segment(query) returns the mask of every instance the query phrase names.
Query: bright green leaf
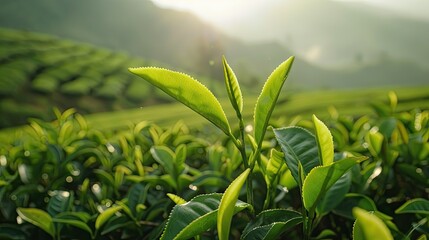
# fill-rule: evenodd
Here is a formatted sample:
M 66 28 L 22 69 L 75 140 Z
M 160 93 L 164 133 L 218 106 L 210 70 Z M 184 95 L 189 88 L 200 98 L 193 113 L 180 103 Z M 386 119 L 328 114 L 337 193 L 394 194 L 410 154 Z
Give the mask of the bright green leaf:
M 242 239 L 248 240 L 267 239 L 265 240 L 273 239 L 277 239 L 281 233 L 301 223 L 303 219 L 300 213 L 291 210 L 283 209 L 271 209 L 262 212 L 253 220 L 249 223 L 243 231 L 242 235 Z
M 360 162 L 368 158 L 365 157 L 350 157 L 337 161 L 330 165 L 326 166 L 322 166 L 314 168 L 307 176 L 304 181 L 303 185 L 302 194 L 303 202 L 306 209 L 310 211 L 314 209 L 320 201 L 320 200 L 330 187 L 334 185 L 340 177 L 344 175 L 351 167 Z
M 326 125 L 321 121 L 314 115 L 313 116 L 313 122 L 315 129 L 316 137 L 317 145 L 318 143 L 319 156 L 321 163 L 322 166 L 326 166 L 332 164 L 334 159 L 334 147 L 332 135 Z
M 171 193 L 167 193 L 167 195 L 172 201 L 178 205 L 185 204 L 186 202 L 187 201 L 182 198 L 176 195 Z
M 212 92 L 202 84 L 186 74 L 165 69 L 152 67 L 143 67 L 141 68 L 129 68 L 129 71 L 137 75 L 157 87 L 202 116 L 211 122 L 216 126 L 222 130 L 225 134 L 229 135 L 231 131 L 227 118 L 219 102 Z
M 377 157 L 380 153 L 382 145 L 384 138 L 382 134 L 376 129 L 371 129 L 367 134 L 365 137 L 365 141 L 366 141 L 368 145 L 368 149 L 369 149 L 371 154 L 375 157 Z
M 181 144 L 176 148 L 175 153 L 175 165 L 177 169 L 178 173 L 182 172 L 185 167 L 185 163 L 187 155 L 187 148 L 185 144 Z
M 318 150 L 316 140 L 314 136 L 308 131 L 302 128 L 298 127 L 289 127 L 285 128 L 274 129 L 275 136 L 285 156 L 284 158 L 288 167 L 290 170 L 292 175 L 297 183 L 302 187 L 302 181 L 301 177 L 304 177 L 311 171 L 314 167 L 319 166 L 320 160 L 319 162 Z M 302 165 L 302 176 L 299 173 L 299 165 Z
M 0 223 L 0 239 L 17 240 L 26 240 L 29 238 L 28 237 L 22 226 L 21 226 L 14 224 L 6 224 L 2 223 L 1 225 Z
M 105 222 L 106 222 L 116 213 L 122 209 L 122 206 L 114 206 L 105 210 L 105 211 L 98 215 L 98 216 L 95 223 L 95 227 L 97 230 L 101 228 Z
M 172 240 L 189 239 L 202 233 L 215 226 L 220 202 L 223 194 L 216 193 L 212 193 L 214 194 L 199 195 L 184 204 L 176 205 L 171 212 L 167 223 L 161 238 L 163 240 Z M 237 201 L 233 210 L 233 212 L 238 212 L 246 208 L 250 207 L 250 205 L 241 201 Z
M 230 227 L 232 219 L 234 212 L 234 208 L 239 195 L 241 189 L 247 178 L 250 173 L 250 168 L 248 168 L 235 179 L 229 186 L 224 193 L 219 206 L 219 211 L 217 217 L 217 225 L 219 240 L 225 240 L 229 239 L 229 235 Z
M 274 181 L 284 162 L 284 154 L 274 149 L 271 150 L 271 155 L 267 165 L 265 175 L 264 175 L 266 182 L 268 190 Z
M 272 113 L 274 109 L 276 103 L 281 91 L 283 85 L 288 76 L 290 70 L 294 60 L 293 56 L 288 59 L 279 65 L 271 74 L 266 81 L 261 93 L 257 100 L 254 113 L 254 124 L 255 134 L 254 132 L 255 139 L 259 147 L 261 145 Z
M 395 212 L 396 214 L 411 213 L 421 214 L 425 215 L 429 215 L 429 201 L 425 199 L 421 198 L 417 198 L 408 201 L 398 208 Z
M 362 209 L 358 208 L 353 208 L 353 214 L 356 218 L 356 222 L 355 222 L 353 230 L 353 240 L 370 240 L 374 239 L 383 240 L 394 240 L 389 230 L 382 220 L 375 216 L 375 215 L 368 212 Z
M 46 212 L 40 209 L 34 208 L 18 208 L 17 211 L 18 215 L 24 220 L 40 228 L 46 232 L 53 237 L 55 236 L 55 227 L 51 216 Z
M 235 74 L 227 62 L 225 57 L 223 56 L 222 60 L 224 69 L 225 83 L 225 85 L 227 90 L 228 96 L 232 105 L 236 112 L 238 117 L 240 118 L 243 107 L 243 99 L 240 87 L 237 79 Z

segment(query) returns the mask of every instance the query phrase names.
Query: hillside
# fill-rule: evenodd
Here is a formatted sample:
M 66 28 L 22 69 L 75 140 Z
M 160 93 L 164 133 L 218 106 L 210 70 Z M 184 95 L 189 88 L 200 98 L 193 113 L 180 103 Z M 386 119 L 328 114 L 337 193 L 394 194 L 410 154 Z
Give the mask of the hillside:
M 301 31 L 305 41 L 299 39 L 289 42 L 274 41 L 255 43 L 251 43 L 235 39 L 188 13 L 159 8 L 148 0 L 124 0 L 120 1 L 108 0 L 93 0 L 89 2 L 84 0 L 66 1 L 42 0 L 36 1 L 14 0 L 4 0 L 0 9 L 0 26 L 46 33 L 69 39 L 86 42 L 109 49 L 123 51 L 130 55 L 158 61 L 191 74 L 203 75 L 210 79 L 222 81 L 221 56 L 225 55 L 243 84 L 250 86 L 261 85 L 273 68 L 280 62 L 299 51 L 293 52 L 284 46 L 296 47 L 298 43 L 318 44 L 320 38 L 312 37 L 314 33 L 321 33 L 316 27 L 328 20 L 332 30 L 350 30 L 357 31 L 357 35 L 341 32 L 346 38 L 330 34 L 324 34 L 331 45 L 339 45 L 358 42 L 376 42 L 388 38 L 392 39 L 396 36 L 382 32 L 380 38 L 364 31 L 366 27 L 355 29 L 346 25 L 337 27 L 338 19 L 324 18 L 322 12 L 307 21 L 298 17 L 291 25 L 287 20 L 281 19 L 265 28 L 257 24 L 272 20 L 270 16 L 258 15 L 258 22 L 249 21 L 237 26 L 243 30 L 250 28 L 259 32 L 253 36 L 263 36 L 276 33 L 286 37 L 288 32 Z M 360 46 L 378 57 L 370 62 L 366 61 L 366 55 L 352 48 L 345 47 L 339 52 L 332 51 L 332 56 L 321 61 L 328 62 L 334 59 L 348 63 L 339 53 L 353 55 L 359 64 L 351 69 L 326 70 L 304 60 L 305 56 L 297 58 L 294 69 L 290 78 L 291 85 L 299 89 L 371 87 L 395 85 L 419 85 L 426 83 L 429 70 L 416 64 L 422 55 L 427 56 L 425 48 L 420 50 L 420 42 L 408 44 L 416 48 L 418 52 L 396 45 L 392 46 L 398 51 L 412 52 L 416 57 L 411 60 L 397 59 L 393 56 L 381 53 L 367 45 Z M 396 66 L 400 66 L 402 75 L 398 75 L 388 71 Z M 344 8 L 344 16 L 350 12 L 361 12 Z M 364 16 L 361 24 L 369 25 Z M 355 22 L 363 16 L 356 13 Z M 413 41 L 421 41 L 419 36 L 415 35 Z M 326 1 L 317 1 L 316 7 Z M 284 8 L 279 7 L 277 12 L 282 13 Z M 405 34 L 401 39 L 407 38 L 411 34 Z M 392 34 L 398 34 L 395 27 Z M 383 26 L 387 31 L 391 28 Z M 402 74 L 407 76 L 406 82 Z M 330 3 L 336 6 L 340 3 Z M 265 8 L 276 7 L 270 5 Z M 359 36 L 365 36 L 364 40 Z
M 404 16 L 396 12 L 380 8 L 361 1 L 322 1 L 318 0 L 298 1 L 275 1 L 271 4 L 265 4 L 247 12 L 243 17 L 223 26 L 223 29 L 231 35 L 252 41 L 276 40 L 283 45 L 293 50 L 297 55 L 302 56 L 316 64 L 326 66 L 336 66 L 359 65 L 376 61 L 382 56 L 388 56 L 393 59 L 411 62 L 429 68 L 427 41 L 429 37 L 429 22 Z M 255 20 L 254 15 L 260 16 Z M 260 34 L 254 34 L 256 30 Z
M 137 58 L 132 58 L 123 53 L 115 52 L 85 44 L 56 38 L 48 35 L 0 29 L 0 113 L 1 117 L 0 128 L 26 123 L 28 117 L 34 117 L 51 120 L 53 107 L 57 107 L 62 110 L 73 107 L 84 113 L 90 113 L 104 111 L 110 111 L 168 101 L 163 94 L 150 88 L 150 86 L 129 74 L 127 68 L 131 66 L 143 66 L 151 63 Z

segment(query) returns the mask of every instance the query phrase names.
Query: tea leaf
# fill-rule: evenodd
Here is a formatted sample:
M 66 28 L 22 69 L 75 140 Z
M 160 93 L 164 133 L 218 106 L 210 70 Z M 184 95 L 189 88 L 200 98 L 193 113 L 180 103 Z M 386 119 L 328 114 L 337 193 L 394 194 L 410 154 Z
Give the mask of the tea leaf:
M 302 193 L 303 202 L 306 209 L 310 211 L 314 209 L 320 201 L 320 200 L 330 187 L 336 183 L 339 178 L 343 175 L 353 166 L 359 162 L 368 159 L 365 157 L 350 157 L 338 161 L 328 166 L 322 166 L 314 168 L 308 175 L 305 179 L 303 184 Z
M 317 145 L 318 143 L 319 156 L 321 163 L 322 166 L 326 166 L 332 164 L 332 163 L 334 159 L 334 149 L 333 138 L 327 126 L 314 115 L 313 116 L 313 122 L 315 129 L 316 137 Z
M 367 211 L 377 211 L 377 209 L 376 205 L 372 199 L 366 195 L 353 193 L 348 193 L 340 204 L 335 208 L 335 212 L 336 214 L 344 217 L 350 219 L 354 219 L 352 211 L 353 206 L 354 207 L 358 207 Z
M 18 208 L 17 211 L 18 215 L 24 220 L 40 228 L 46 232 L 53 237 L 55 236 L 55 227 L 51 216 L 46 212 L 42 210 L 35 208 Z
M 182 172 L 185 167 L 185 163 L 187 155 L 187 148 L 185 144 L 181 144 L 176 148 L 175 153 L 175 164 L 177 169 L 179 173 Z
M 55 191 L 54 193 L 55 195 L 51 197 L 51 198 L 48 203 L 47 209 L 48 213 L 52 216 L 55 216 L 60 213 L 64 212 L 69 211 L 74 201 L 73 192 L 71 193 L 67 191 Z
M 58 217 L 54 218 L 53 217 L 53 222 L 58 223 L 62 223 L 64 224 L 73 226 L 81 229 L 87 232 L 93 237 L 93 232 L 92 230 L 86 223 L 76 219 L 60 218 L 56 218 Z
M 253 220 L 249 223 L 243 231 L 242 235 L 242 239 L 248 240 L 255 239 L 277 239 L 281 233 L 301 223 L 303 219 L 300 213 L 291 210 L 283 209 L 271 209 L 262 212 Z
M 352 176 L 351 172 L 347 172 L 342 176 L 341 176 L 335 184 L 329 189 L 327 191 L 323 197 L 321 198 L 320 202 L 317 206 L 317 212 L 321 215 L 323 215 L 329 212 L 335 208 L 342 202 L 349 190 L 352 182 Z
M 368 148 L 373 156 L 376 157 L 380 154 L 381 149 L 384 138 L 384 136 L 379 132 L 375 129 L 371 129 L 367 134 L 365 137 L 365 140 L 368 144 Z
M 184 204 L 176 205 L 171 212 L 167 223 L 161 238 L 163 240 L 169 240 L 173 239 L 177 240 L 182 239 L 189 239 L 202 233 L 215 226 L 219 205 L 223 194 L 216 193 L 212 193 L 214 194 L 199 195 Z M 232 212 L 238 212 L 246 208 L 250 207 L 250 205 L 241 201 L 237 201 Z
M 257 100 L 254 113 L 254 127 L 255 131 L 254 136 L 259 147 L 262 143 L 271 115 L 274 109 L 276 103 L 281 91 L 283 85 L 288 76 L 290 70 L 294 60 L 293 56 L 288 59 L 279 65 L 271 74 L 266 81 L 261 93 Z
M 177 179 L 178 173 L 176 170 L 175 165 L 175 154 L 172 150 L 165 146 L 153 146 L 150 150 L 150 152 L 155 160 L 165 169 L 166 173 L 170 174 L 175 179 Z
M 178 205 L 185 204 L 186 202 L 187 201 L 182 198 L 176 195 L 171 193 L 167 193 L 167 195 L 172 201 Z
M 145 67 L 141 68 L 129 68 L 129 71 L 137 75 L 168 94 L 169 95 L 193 110 L 211 122 L 225 133 L 225 134 L 230 135 L 231 130 L 225 114 L 219 102 L 212 92 L 199 82 L 188 75 L 182 73 L 160 68 L 150 67 Z
M 267 165 L 265 174 L 264 176 L 266 181 L 267 187 L 267 189 L 270 189 L 272 184 L 274 181 L 284 162 L 284 157 L 283 153 L 278 151 L 272 148 L 271 152 L 271 156 L 269 160 Z
M 299 173 L 299 164 L 301 164 L 303 168 L 302 176 L 303 174 L 304 178 L 314 167 L 319 166 L 319 162 L 318 150 L 316 140 L 314 136 L 308 131 L 302 128 L 298 127 L 288 127 L 286 128 L 274 129 L 275 136 L 285 156 L 284 158 L 289 169 L 296 182 L 301 186 L 303 182 Z
M 105 210 L 105 211 L 98 215 L 98 216 L 95 223 L 95 227 L 97 230 L 101 228 L 105 222 L 106 223 L 114 214 L 122 209 L 122 206 L 114 206 Z
M 28 239 L 28 237 L 26 233 L 23 229 L 23 227 L 18 225 L 0 224 L 0 239 L 20 240 L 24 240 Z
M 237 79 L 235 74 L 227 62 L 225 57 L 223 55 L 222 59 L 224 70 L 225 81 L 225 85 L 227 90 L 228 96 L 230 100 L 232 105 L 236 112 L 238 117 L 240 118 L 243 107 L 243 99 L 240 87 Z
M 128 196 L 128 206 L 132 213 L 134 217 L 136 217 L 138 212 L 138 206 L 144 204 L 146 200 L 146 198 L 148 194 L 148 187 L 141 183 L 136 183 L 129 189 Z
M 353 240 L 369 240 L 373 239 L 386 240 L 394 240 L 389 230 L 382 220 L 375 216 L 375 215 L 368 212 L 362 209 L 358 208 L 353 208 L 353 214 L 356 218 L 356 220 L 353 229 Z
M 232 217 L 234 213 L 234 207 L 238 198 L 241 189 L 247 178 L 250 173 L 250 168 L 248 168 L 235 179 L 226 190 L 222 198 L 219 206 L 219 210 L 217 218 L 217 224 L 218 234 L 219 240 L 229 239 L 229 234 Z
M 429 201 L 425 199 L 421 198 L 417 198 L 408 201 L 398 208 L 395 212 L 397 214 L 409 213 L 413 213 L 427 215 L 429 216 Z

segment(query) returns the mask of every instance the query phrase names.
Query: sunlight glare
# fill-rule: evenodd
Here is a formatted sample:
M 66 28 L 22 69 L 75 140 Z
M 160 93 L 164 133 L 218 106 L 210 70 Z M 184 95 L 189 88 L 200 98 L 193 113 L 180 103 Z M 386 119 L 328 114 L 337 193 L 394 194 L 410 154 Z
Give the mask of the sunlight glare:
M 262 0 L 151 0 L 160 7 L 167 8 L 172 8 L 183 11 L 189 11 L 195 14 L 199 17 L 209 22 L 217 23 L 218 24 L 227 23 L 236 19 L 240 18 L 242 14 L 248 11 L 248 10 L 256 8 L 259 4 L 263 4 L 265 2 Z

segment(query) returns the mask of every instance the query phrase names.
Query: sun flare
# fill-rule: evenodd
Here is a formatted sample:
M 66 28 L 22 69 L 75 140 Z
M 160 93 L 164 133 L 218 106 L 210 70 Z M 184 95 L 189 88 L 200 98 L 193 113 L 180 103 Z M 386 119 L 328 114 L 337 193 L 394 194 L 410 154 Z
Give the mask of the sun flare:
M 235 19 L 240 17 L 242 13 L 253 8 L 256 8 L 258 4 L 262 4 L 264 2 L 261 0 L 152 0 L 155 4 L 161 7 L 168 8 L 172 8 L 185 11 L 189 11 L 195 14 L 199 17 L 209 22 L 212 22 L 218 24 L 227 23 Z

